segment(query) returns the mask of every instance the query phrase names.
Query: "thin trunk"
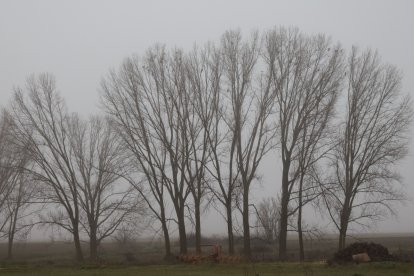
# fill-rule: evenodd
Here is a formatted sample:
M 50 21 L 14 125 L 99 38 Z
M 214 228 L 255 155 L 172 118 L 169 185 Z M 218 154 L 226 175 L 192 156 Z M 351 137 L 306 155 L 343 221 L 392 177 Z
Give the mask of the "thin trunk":
M 165 215 L 165 211 L 163 206 L 161 206 L 161 218 L 162 228 L 164 236 L 165 252 L 165 259 L 170 259 L 171 255 L 172 256 L 171 252 L 170 239 L 168 230 L 167 223 Z
M 300 262 L 304 262 L 305 260 L 305 248 L 303 244 L 303 240 L 302 225 L 302 206 L 300 206 L 298 212 L 299 210 L 298 219 L 298 226 L 299 244 L 299 260 Z
M 83 262 L 84 260 L 81 244 L 79 232 L 79 215 L 78 194 L 78 190 L 77 192 L 76 186 L 74 186 L 73 197 L 74 209 L 74 213 L 72 217 L 73 233 L 74 242 L 75 246 L 76 254 L 76 258 L 78 262 Z
M 290 162 L 283 162 L 282 183 L 282 188 L 281 207 L 280 222 L 279 245 L 279 259 L 283 261 L 287 259 L 287 236 L 288 218 L 288 214 L 289 192 L 289 172 Z
M 12 250 L 13 250 L 14 233 L 12 233 L 9 235 L 8 244 L 8 249 L 7 258 L 8 260 L 12 260 L 13 258 L 13 254 Z
M 248 258 L 250 259 L 251 255 L 250 234 L 249 213 L 249 193 L 248 188 L 245 188 L 245 190 L 243 194 L 243 218 L 244 244 L 244 255 Z
M 234 255 L 234 240 L 233 231 L 232 212 L 231 205 L 230 203 L 226 205 L 227 213 L 227 219 L 228 243 L 228 254 L 230 255 Z
M 299 261 L 302 262 L 305 260 L 304 247 L 303 239 L 302 222 L 302 207 L 300 204 L 298 211 L 298 219 L 297 223 L 298 231 L 299 249 Z M 301 190 L 299 193 L 301 194 Z
M 201 253 L 201 225 L 200 208 L 200 204 L 199 200 L 196 200 L 195 203 L 195 238 L 196 250 L 196 254 L 200 255 Z
M 14 233 L 16 228 L 16 224 L 15 220 L 11 222 L 9 222 L 13 224 L 13 225 L 10 230 L 12 230 L 9 233 L 9 238 L 7 246 L 7 258 L 8 260 L 12 260 L 13 258 L 13 249 Z
M 185 208 L 181 206 L 177 215 L 178 225 L 180 245 L 180 254 L 187 254 L 187 241 L 185 225 L 184 209 Z
M 10 223 L 9 233 L 8 238 L 8 248 L 7 259 L 12 260 L 13 258 L 13 244 L 16 231 L 16 227 L 18 216 L 18 214 L 19 208 L 17 207 L 13 214 L 12 219 Z M 20 204 L 20 201 L 17 203 Z
M 300 179 L 299 194 L 299 199 L 297 226 L 298 230 L 299 250 L 299 261 L 302 262 L 305 260 L 304 247 L 303 239 L 302 222 L 302 208 L 303 202 L 302 198 L 303 190 L 303 174 L 302 174 Z
M 352 180 L 351 182 L 353 172 L 352 171 L 353 166 L 348 163 L 346 165 L 346 189 L 344 202 L 342 206 L 342 210 L 340 216 L 339 242 L 338 247 L 339 250 L 345 248 L 347 229 L 351 212 L 350 207 L 351 196 L 352 192 L 351 192 L 353 185 L 354 187 Z

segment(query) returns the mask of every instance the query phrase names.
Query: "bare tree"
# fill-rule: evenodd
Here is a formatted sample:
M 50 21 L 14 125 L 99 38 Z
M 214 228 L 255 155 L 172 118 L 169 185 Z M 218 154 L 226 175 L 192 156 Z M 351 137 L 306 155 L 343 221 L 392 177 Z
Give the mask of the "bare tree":
M 192 111 L 190 106 L 192 96 L 188 82 L 188 76 L 186 72 L 187 65 L 186 58 L 183 51 L 177 49 L 167 56 L 163 54 L 155 56 L 154 63 L 150 62 L 150 67 L 165 85 L 159 93 L 163 93 L 165 112 L 169 130 L 169 135 L 163 135 L 163 144 L 169 153 L 170 169 L 171 176 L 166 183 L 166 187 L 172 201 L 177 216 L 178 228 L 180 239 L 180 253 L 187 253 L 187 242 L 185 220 L 185 208 L 187 205 L 187 199 L 193 189 L 190 188 L 189 183 L 194 188 L 193 181 L 202 181 L 203 169 L 203 163 L 198 163 L 202 160 L 190 160 L 193 156 L 192 151 L 197 149 L 198 145 L 193 145 L 198 141 L 196 132 L 199 127 L 193 124 L 201 121 L 194 119 L 195 114 Z M 192 167 L 195 163 L 196 167 Z
M 161 108 L 162 98 L 158 97 L 151 98 L 150 88 L 145 85 L 146 77 L 143 72 L 141 66 L 145 66 L 145 61 L 141 61 L 136 57 L 125 60 L 118 73 L 113 71 L 109 75 L 102 83 L 102 99 L 105 110 L 109 115 L 115 127 L 121 135 L 123 143 L 130 153 L 128 160 L 134 165 L 135 169 L 132 174 L 123 176 L 140 194 L 146 202 L 154 217 L 160 222 L 163 233 L 165 246 L 165 257 L 169 258 L 171 254 L 170 237 L 169 235 L 167 210 L 165 190 L 167 178 L 168 154 L 167 149 L 157 137 L 158 134 L 152 124 L 157 122 L 150 120 L 154 113 L 158 113 L 161 117 L 163 114 Z M 137 175 L 139 181 L 134 180 L 133 175 Z
M 211 42 L 203 48 L 195 48 L 187 57 L 186 65 L 187 69 L 189 88 L 189 100 L 185 105 L 188 110 L 187 123 L 188 132 L 186 144 L 190 146 L 188 148 L 187 169 L 188 179 L 187 184 L 192 195 L 194 206 L 196 253 L 201 254 L 201 204 L 207 193 L 209 185 L 208 168 L 211 152 L 210 148 L 214 142 L 213 134 L 217 129 L 218 103 L 220 88 L 220 54 Z
M 321 35 L 313 36 L 305 36 L 296 29 L 281 29 L 272 29 L 266 34 L 264 59 L 271 73 L 272 83 L 276 99 L 276 118 L 279 129 L 278 134 L 278 142 L 282 160 L 282 180 L 279 246 L 279 258 L 283 260 L 286 256 L 286 241 L 288 228 L 289 206 L 294 185 L 304 175 L 309 163 L 314 157 L 312 153 L 315 147 L 318 147 L 319 137 L 332 113 L 333 105 L 336 100 L 342 75 L 341 67 L 342 61 L 340 47 L 331 43 L 329 39 Z M 303 184 L 303 178 L 299 183 Z
M 26 87 L 27 95 L 21 87 L 16 90 L 12 107 L 15 120 L 14 137 L 15 143 L 26 150 L 34 165 L 24 170 L 36 181 L 41 183 L 40 194 L 44 202 L 50 204 L 49 212 L 41 217 L 41 223 L 47 225 L 54 225 L 66 230 L 73 235 L 77 259 L 82 262 L 81 236 L 85 231 L 89 238 L 90 256 L 94 261 L 97 257 L 97 249 L 101 241 L 115 232 L 129 214 L 139 211 L 139 200 L 131 193 L 127 184 L 123 185 L 117 182 L 120 178 L 120 172 L 125 170 L 122 153 L 121 144 L 115 131 L 106 120 L 94 117 L 87 121 L 81 120 L 77 114 L 70 115 L 67 111 L 63 100 L 56 91 L 54 78 L 47 74 L 42 74 L 38 78 L 32 77 L 28 79 Z
M 166 212 L 165 185 L 166 179 L 164 172 L 167 166 L 167 152 L 158 139 L 152 139 L 157 134 L 152 126 L 152 122 L 148 119 L 152 114 L 152 106 L 156 111 L 159 106 L 147 104 L 146 93 L 141 91 L 140 85 L 144 88 L 144 77 L 141 71 L 141 61 L 136 57 L 125 60 L 118 73 L 112 71 L 107 78 L 102 83 L 102 99 L 105 111 L 109 114 L 114 126 L 121 135 L 123 143 L 130 153 L 128 160 L 135 165 L 135 170 L 128 175 L 123 176 L 140 194 L 146 202 L 154 217 L 160 222 L 163 233 L 165 246 L 165 256 L 168 258 L 171 254 L 170 238 L 168 228 L 168 218 Z M 139 182 L 133 179 L 133 175 L 138 175 Z
M 187 184 L 191 181 L 188 172 L 188 153 L 192 146 L 187 144 L 189 135 L 188 123 L 189 111 L 187 105 L 189 101 L 187 87 L 185 63 L 183 53 L 178 50 L 168 54 L 162 46 L 156 46 L 148 51 L 143 59 L 135 58 L 127 59 L 118 74 L 112 72 L 107 80 L 103 82 L 103 99 L 105 108 L 115 122 L 122 135 L 123 139 L 133 156 L 137 165 L 137 172 L 143 174 L 143 180 L 139 183 L 131 182 L 146 200 L 155 217 L 159 219 L 163 230 L 167 256 L 170 255 L 169 237 L 165 204 L 165 191 L 171 201 L 175 211 L 180 240 L 180 253 L 187 253 L 187 245 L 185 225 L 185 209 L 190 190 Z M 157 207 L 153 206 L 152 200 L 157 201 Z
M 398 184 L 401 180 L 397 171 L 396 164 L 407 154 L 408 146 L 408 130 L 413 117 L 411 102 L 408 96 L 404 97 L 399 93 L 401 78 L 399 71 L 393 66 L 382 64 L 377 53 L 370 50 L 360 53 L 354 47 L 350 54 L 347 68 L 346 107 L 344 119 L 339 125 L 339 130 L 335 138 L 336 146 L 332 154 L 330 165 L 332 172 L 331 177 L 324 179 L 319 179 L 322 184 L 323 199 L 329 215 L 339 232 L 339 250 L 345 246 L 347 232 L 351 224 L 365 225 L 369 221 L 381 218 L 386 210 L 392 213 L 392 203 L 404 199 Z
M 21 88 L 16 89 L 12 106 L 12 112 L 15 123 L 14 140 L 22 147 L 26 147 L 34 165 L 30 171 L 35 180 L 43 184 L 41 191 L 45 200 L 54 205 L 46 222 L 58 225 L 72 234 L 75 246 L 77 261 L 83 261 L 80 237 L 80 219 L 81 213 L 78 190 L 79 186 L 76 179 L 76 170 L 73 163 L 73 151 L 70 144 L 69 123 L 69 117 L 63 100 L 56 91 L 54 78 L 48 74 L 42 74 L 37 78 L 33 76 L 27 80 L 26 87 L 27 93 Z
M 20 163 L 18 168 L 16 168 L 19 174 L 12 191 L 6 202 L 5 214 L 8 219 L 7 224 L 3 230 L 4 236 L 7 240 L 8 244 L 7 257 L 9 260 L 13 259 L 13 246 L 16 238 L 21 238 L 25 239 L 29 235 L 32 228 L 36 223 L 32 221 L 34 215 L 38 212 L 39 206 L 37 206 L 35 201 L 37 190 L 37 186 L 30 176 L 26 171 L 25 164 L 29 160 L 27 159 Z
M 269 120 L 274 101 L 274 93 L 272 93 L 270 83 L 272 72 L 268 71 L 261 75 L 258 70 L 258 63 L 261 47 L 258 33 L 254 33 L 248 41 L 243 41 L 240 33 L 235 31 L 230 31 L 223 34 L 221 47 L 223 67 L 223 93 L 228 99 L 229 106 L 228 111 L 224 116 L 227 124 L 230 130 L 231 144 L 233 148 L 230 153 L 234 155 L 234 161 L 237 165 L 237 169 L 239 173 L 238 180 L 240 181 L 243 201 L 242 212 L 243 219 L 244 253 L 249 258 L 251 254 L 250 243 L 249 198 L 250 188 L 253 181 L 257 176 L 257 169 L 263 157 L 271 148 L 271 143 L 274 136 L 274 128 Z
M 35 208 L 30 208 L 33 209 L 28 211 L 31 204 L 30 199 L 35 193 L 37 187 L 26 172 L 27 167 L 30 165 L 30 157 L 27 153 L 26 147 L 19 148 L 14 142 L 13 133 L 15 126 L 10 113 L 3 111 L 1 116 L 0 147 L 1 154 L 0 165 L 1 178 L 0 193 L 2 194 L 0 202 L 0 215 L 2 219 L 0 222 L 0 237 L 8 238 L 8 246 L 7 255 L 8 259 L 12 259 L 13 242 L 17 234 L 23 237 L 27 235 L 30 231 L 32 224 L 27 222 L 25 219 L 33 214 Z
M 335 94 L 324 95 L 324 99 L 319 100 L 308 114 L 306 119 L 304 119 L 304 126 L 299 138 L 298 149 L 298 156 L 296 162 L 292 166 L 298 166 L 292 170 L 297 171 L 298 177 L 296 181 L 297 185 L 292 192 L 292 200 L 298 202 L 291 212 L 288 212 L 289 216 L 297 212 L 297 227 L 299 246 L 299 257 L 300 261 L 304 261 L 305 257 L 304 248 L 302 223 L 303 223 L 302 215 L 304 207 L 308 204 L 314 202 L 320 195 L 317 182 L 312 175 L 315 172 L 314 167 L 323 160 L 324 157 L 329 153 L 333 146 L 333 144 L 330 139 L 334 133 L 334 129 L 329 125 L 333 116 L 335 103 L 337 98 Z M 313 231 L 306 231 L 309 233 Z
M 266 198 L 261 201 L 257 207 L 256 214 L 256 219 L 257 235 L 262 239 L 268 242 L 273 242 L 277 240 L 279 233 L 279 228 L 280 222 L 279 220 L 280 216 L 279 212 L 280 206 L 279 202 L 274 198 Z
M 90 256 L 90 260 L 96 260 L 98 256 L 98 247 L 103 240 L 117 231 L 127 220 L 129 216 L 142 214 L 144 209 L 140 202 L 140 198 L 132 193 L 129 183 L 120 183 L 122 173 L 127 170 L 128 164 L 124 162 L 123 148 L 118 135 L 116 129 L 112 128 L 108 120 L 95 116 L 90 118 L 89 121 L 84 121 L 76 115 L 72 115 L 71 119 L 70 130 L 71 145 L 73 153 L 73 160 L 70 161 L 75 165 L 76 180 L 78 185 L 79 201 L 79 205 L 83 211 L 80 220 L 82 226 L 86 232 L 89 238 Z
M 208 152 L 208 161 L 205 165 L 207 185 L 215 200 L 224 207 L 225 211 L 223 216 L 227 223 L 228 251 L 229 255 L 234 255 L 233 212 L 236 202 L 235 198 L 239 196 L 237 192 L 239 170 L 237 166 L 236 155 L 236 140 L 232 134 L 229 124 L 231 111 L 227 110 L 230 99 L 224 94 L 223 76 L 222 53 L 221 49 L 210 44 L 202 56 L 203 62 L 203 68 L 196 71 L 204 74 L 198 80 L 200 88 L 206 90 L 200 96 L 204 95 L 204 101 L 210 113 L 201 117 L 206 133 Z
M 11 136 L 11 132 L 13 125 L 13 121 L 11 115 L 5 111 L 2 111 L 0 119 L 0 214 L 2 214 L 3 219 L 0 223 L 0 231 L 4 228 L 9 218 L 6 214 L 3 209 L 5 206 L 9 197 L 12 192 L 17 181 L 19 176 L 18 165 L 20 159 L 20 155 L 13 145 Z

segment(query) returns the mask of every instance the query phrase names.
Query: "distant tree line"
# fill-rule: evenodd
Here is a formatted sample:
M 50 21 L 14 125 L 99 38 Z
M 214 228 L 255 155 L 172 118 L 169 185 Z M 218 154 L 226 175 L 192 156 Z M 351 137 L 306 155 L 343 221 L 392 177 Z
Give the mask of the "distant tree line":
M 210 42 L 189 51 L 157 45 L 147 50 L 144 55 L 127 57 L 118 70 L 111 70 L 102 80 L 100 89 L 102 114 L 85 118 L 68 110 L 56 87 L 54 78 L 50 73 L 30 76 L 24 87 L 16 88 L 11 103 L 2 112 L 0 122 L 0 236 L 8 239 L 11 259 L 13 241 L 18 234 L 26 235 L 34 225 L 63 229 L 72 236 L 79 262 L 85 259 L 80 242 L 86 237 L 89 245 L 89 258 L 96 261 L 100 243 L 117 232 L 148 223 L 162 232 L 167 259 L 174 254 L 171 245 L 171 230 L 178 229 L 180 253 L 186 255 L 188 227 L 194 227 L 196 253 L 201 254 L 202 216 L 213 205 L 222 214 L 227 226 L 228 254 L 235 254 L 235 237 L 236 217 L 241 218 L 244 256 L 251 257 L 251 229 L 268 241 L 276 241 L 281 261 L 287 258 L 287 233 L 292 230 L 298 234 L 301 262 L 305 259 L 304 236 L 321 230 L 307 224 L 304 214 L 305 207 L 313 209 L 329 219 L 339 234 L 339 249 L 344 247 L 348 231 L 353 224 L 364 225 L 393 211 L 393 203 L 405 199 L 401 187 L 397 164 L 408 152 L 408 132 L 413 116 L 411 99 L 400 93 L 401 74 L 396 67 L 383 63 L 373 50 L 359 51 L 355 46 L 348 52 L 324 35 L 305 35 L 295 28 L 274 28 L 262 33 L 254 32 L 245 39 L 239 31 L 226 31 L 219 42 Z M 260 179 L 259 170 L 266 154 L 278 154 L 281 164 L 281 179 L 271 181 L 281 187 L 279 193 L 255 205 L 251 198 L 252 188 Z

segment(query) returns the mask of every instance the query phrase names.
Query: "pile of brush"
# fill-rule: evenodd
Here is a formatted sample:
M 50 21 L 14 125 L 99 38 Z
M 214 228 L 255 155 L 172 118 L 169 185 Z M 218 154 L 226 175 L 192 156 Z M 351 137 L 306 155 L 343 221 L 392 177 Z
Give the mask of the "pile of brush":
M 329 264 L 341 264 L 348 263 L 356 261 L 356 256 L 359 255 L 359 256 L 368 255 L 369 257 L 367 261 L 379 262 L 386 261 L 393 261 L 393 256 L 389 253 L 387 248 L 379 244 L 373 243 L 360 242 L 356 242 L 343 249 L 338 251 L 334 254 L 333 258 L 328 261 Z

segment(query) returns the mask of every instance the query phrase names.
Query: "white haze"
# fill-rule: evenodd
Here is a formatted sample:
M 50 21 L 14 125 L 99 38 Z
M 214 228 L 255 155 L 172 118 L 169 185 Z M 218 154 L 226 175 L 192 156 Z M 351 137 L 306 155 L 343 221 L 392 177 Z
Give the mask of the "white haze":
M 332 36 L 334 41 L 340 41 L 347 50 L 354 44 L 362 48 L 370 47 L 377 48 L 384 61 L 397 65 L 403 72 L 402 92 L 409 93 L 414 97 L 414 18 L 412 14 L 414 7 L 413 1 L 356 1 L 305 1 L 192 1 L 104 1 L 100 0 L 78 1 L 29 1 L 11 1 L 1 0 L 0 5 L 0 96 L 2 106 L 6 106 L 15 85 L 23 85 L 27 76 L 33 73 L 48 72 L 55 74 L 59 89 L 71 110 L 86 114 L 99 113 L 99 84 L 102 77 L 112 68 L 118 67 L 125 57 L 135 54 L 143 54 L 146 49 L 158 41 L 170 47 L 190 48 L 195 42 L 201 44 L 209 40 L 218 40 L 225 30 L 239 28 L 244 34 L 256 29 L 265 30 L 275 26 L 296 26 L 306 33 L 322 33 Z M 276 152 L 264 159 L 261 167 L 262 181 L 252 188 L 253 199 L 258 200 L 264 196 L 276 196 L 280 188 L 280 165 Z M 414 232 L 413 202 L 409 201 L 398 208 L 398 217 L 392 217 L 378 224 L 374 231 L 381 232 Z M 414 182 L 413 159 L 414 142 L 411 142 L 411 154 L 400 164 L 408 197 L 414 198 Z M 203 218 L 203 234 L 225 234 L 225 221 L 212 209 Z M 32 235 L 33 239 L 45 238 L 44 234 L 36 230 Z M 307 220 L 320 220 L 317 215 L 309 212 Z

